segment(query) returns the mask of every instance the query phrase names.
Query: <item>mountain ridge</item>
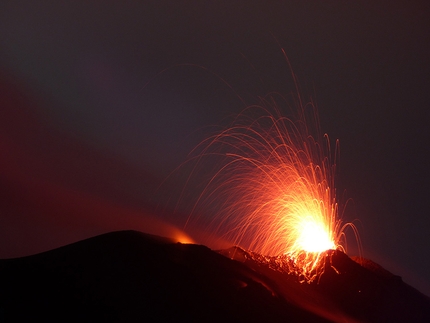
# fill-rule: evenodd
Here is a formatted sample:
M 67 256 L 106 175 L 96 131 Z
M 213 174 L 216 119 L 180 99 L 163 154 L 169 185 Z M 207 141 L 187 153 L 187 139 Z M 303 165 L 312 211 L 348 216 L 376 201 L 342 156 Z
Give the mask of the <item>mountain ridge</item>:
M 6 321 L 17 321 L 41 319 L 48 322 L 59 321 L 163 321 L 194 320 L 215 322 L 222 320 L 245 322 L 273 321 L 278 322 L 401 322 L 406 319 L 411 322 L 425 322 L 430 316 L 430 301 L 427 297 L 406 284 L 400 278 L 386 279 L 361 266 L 342 253 L 333 251 L 332 257 L 318 283 L 306 284 L 299 283 L 297 277 L 274 270 L 264 263 L 255 261 L 247 251 L 237 252 L 236 260 L 226 251 L 214 251 L 203 245 L 178 243 L 171 239 L 130 230 L 111 232 L 83 240 L 55 249 L 27 257 L 0 260 L 0 315 Z M 336 267 L 337 273 L 330 266 Z

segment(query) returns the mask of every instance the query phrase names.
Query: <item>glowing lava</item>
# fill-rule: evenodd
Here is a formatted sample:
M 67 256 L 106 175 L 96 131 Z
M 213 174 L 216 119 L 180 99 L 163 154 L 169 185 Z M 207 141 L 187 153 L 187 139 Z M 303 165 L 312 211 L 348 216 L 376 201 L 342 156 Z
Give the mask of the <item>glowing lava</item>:
M 332 155 L 328 135 L 320 135 L 318 118 L 315 107 L 310 103 L 304 107 L 300 104 L 299 115 L 293 120 L 268 111 L 276 111 L 272 96 L 268 105 L 267 100 L 262 102 L 268 107 L 249 107 L 233 122 L 232 126 L 209 138 L 198 146 L 195 152 L 195 160 L 204 165 L 207 174 L 209 164 L 214 168 L 192 212 L 201 214 L 200 218 L 210 218 L 210 226 L 219 236 L 247 249 L 268 256 L 280 256 L 288 266 L 288 270 L 297 274 L 304 281 L 310 282 L 318 276 L 322 267 L 321 262 L 325 260 L 325 251 L 332 249 L 344 249 L 340 240 L 344 241 L 344 228 L 353 224 L 342 224 L 338 214 L 338 206 L 334 187 L 337 147 Z M 193 170 L 198 173 L 198 166 Z
M 310 217 L 304 219 L 299 225 L 298 229 L 298 233 L 297 244 L 299 249 L 310 252 L 320 252 L 335 248 L 336 247 L 327 229 L 322 224 L 315 221 Z

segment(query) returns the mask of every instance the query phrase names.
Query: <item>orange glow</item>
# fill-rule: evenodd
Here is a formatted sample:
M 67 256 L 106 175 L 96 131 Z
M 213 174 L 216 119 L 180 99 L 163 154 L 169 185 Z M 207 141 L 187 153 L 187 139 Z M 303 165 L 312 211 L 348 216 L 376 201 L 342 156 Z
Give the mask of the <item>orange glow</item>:
M 185 233 L 181 232 L 177 232 L 177 234 L 173 236 L 173 239 L 180 243 L 185 244 L 191 244 L 195 243 L 195 241 L 187 235 Z
M 320 252 L 325 251 L 331 249 L 335 249 L 335 245 L 330 233 L 327 228 L 324 227 L 324 223 L 320 223 L 314 220 L 312 217 L 303 219 L 299 224 L 298 229 L 298 236 L 297 240 L 298 248 L 310 252 Z
M 294 121 L 279 114 L 273 115 L 265 107 L 249 107 L 234 122 L 232 126 L 201 143 L 195 151 L 198 164 L 206 161 L 217 167 L 204 188 L 194 209 L 195 214 L 200 206 L 205 208 L 198 213 L 211 218 L 210 226 L 220 237 L 249 250 L 268 256 L 279 256 L 284 259 L 289 271 L 297 274 L 303 281 L 312 282 L 321 272 L 325 251 L 332 249 L 343 249 L 341 241 L 344 237 L 343 229 L 347 226 L 354 228 L 352 224 L 342 225 L 338 212 L 338 205 L 334 188 L 335 164 L 338 145 L 332 155 L 328 136 L 319 134 L 318 116 L 314 106 L 310 103 L 305 107 L 300 109 L 299 114 Z M 211 209 L 213 214 L 208 216 Z

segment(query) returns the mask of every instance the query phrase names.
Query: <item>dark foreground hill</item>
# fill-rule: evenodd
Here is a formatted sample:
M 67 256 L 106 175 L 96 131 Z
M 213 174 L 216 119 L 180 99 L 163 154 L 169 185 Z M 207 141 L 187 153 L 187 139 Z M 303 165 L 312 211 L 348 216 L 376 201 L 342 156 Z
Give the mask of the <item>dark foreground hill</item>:
M 133 231 L 123 231 L 105 234 L 37 255 L 0 261 L 0 321 L 86 322 L 93 321 L 223 322 L 358 322 L 430 322 L 430 302 L 428 298 L 399 279 L 366 261 L 368 269 L 361 266 L 340 252 L 331 252 L 330 261 L 318 284 L 300 284 L 296 277 L 279 271 L 256 255 L 235 247 L 218 253 L 202 245 L 183 244 Z

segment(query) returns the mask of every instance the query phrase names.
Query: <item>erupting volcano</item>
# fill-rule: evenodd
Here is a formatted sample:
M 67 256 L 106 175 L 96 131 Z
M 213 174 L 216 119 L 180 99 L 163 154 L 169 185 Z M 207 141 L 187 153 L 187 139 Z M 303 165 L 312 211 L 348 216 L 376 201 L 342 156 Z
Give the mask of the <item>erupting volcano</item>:
M 339 146 L 337 141 L 334 152 L 332 152 L 328 135 L 320 133 L 318 113 L 312 101 L 303 106 L 300 96 L 295 97 L 293 104 L 300 107 L 292 118 L 283 117 L 277 108 L 276 97 L 272 96 L 262 100 L 262 105 L 249 107 L 238 116 L 230 127 L 212 136 L 200 144 L 194 151 L 196 163 L 216 162 L 213 175 L 207 182 L 195 206 L 194 214 L 199 207 L 216 210 L 209 227 L 226 239 L 249 250 L 268 256 L 281 256 L 288 260 L 290 270 L 296 272 L 305 281 L 310 282 L 318 276 L 321 266 L 322 253 L 331 249 L 339 249 L 345 251 L 346 244 L 344 232 L 348 226 L 357 235 L 357 231 L 353 223 L 343 223 L 337 199 L 335 186 L 336 164 Z

